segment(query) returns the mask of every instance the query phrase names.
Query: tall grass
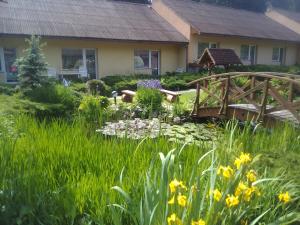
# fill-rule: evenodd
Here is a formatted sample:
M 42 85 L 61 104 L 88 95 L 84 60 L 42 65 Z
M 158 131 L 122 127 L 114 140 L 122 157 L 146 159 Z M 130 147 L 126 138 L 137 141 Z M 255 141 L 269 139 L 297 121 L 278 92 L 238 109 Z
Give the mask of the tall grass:
M 15 125 L 8 123 L 14 129 L 7 129 L 1 128 L 0 153 L 0 224 L 106 224 L 112 224 L 111 209 L 107 206 L 114 202 L 121 202 L 122 198 L 117 192 L 111 189 L 114 186 L 121 186 L 134 200 L 139 202 L 144 192 L 145 175 L 151 166 L 156 171 L 160 166 L 159 151 L 166 155 L 172 149 L 182 150 L 177 164 L 180 169 L 177 177 L 189 177 L 193 170 L 193 166 L 202 155 L 211 150 L 213 146 L 204 142 L 201 147 L 191 146 L 180 146 L 169 142 L 162 137 L 154 140 L 146 139 L 141 142 L 125 139 L 107 138 L 88 129 L 83 122 L 77 121 L 71 124 L 63 121 L 44 122 L 38 122 L 28 117 L 16 118 Z M 284 157 L 292 157 L 293 162 L 298 162 L 300 145 L 299 140 L 295 139 L 300 132 L 289 126 L 279 130 L 268 131 L 262 130 L 255 134 L 250 129 L 240 130 L 232 124 L 215 144 L 215 154 L 225 164 L 238 155 L 241 150 L 263 154 L 263 161 L 260 165 L 261 170 L 270 167 L 275 174 L 278 167 L 283 167 L 291 179 L 297 172 L 292 170 L 299 168 L 299 164 L 287 165 Z M 131 224 L 132 220 L 127 215 L 122 214 L 122 224 Z M 199 171 L 210 166 L 211 161 L 207 160 L 202 163 Z M 270 162 L 263 163 L 271 157 Z

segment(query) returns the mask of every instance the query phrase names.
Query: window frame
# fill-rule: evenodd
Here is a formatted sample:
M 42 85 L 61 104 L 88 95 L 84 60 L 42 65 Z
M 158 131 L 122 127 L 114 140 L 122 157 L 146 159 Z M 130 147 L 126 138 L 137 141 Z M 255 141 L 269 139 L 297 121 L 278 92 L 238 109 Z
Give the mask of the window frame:
M 135 59 L 134 62 L 134 70 L 143 70 L 148 69 L 153 70 L 151 69 L 156 69 L 158 70 L 158 74 L 160 74 L 161 68 L 161 51 L 157 49 L 134 49 L 134 57 L 136 57 L 136 51 L 147 51 L 148 53 L 149 62 L 148 67 L 141 67 L 143 68 L 136 67 L 135 63 Z M 152 52 L 158 52 L 158 68 L 152 68 Z
M 254 47 L 255 49 L 254 61 L 255 59 L 256 61 L 257 53 L 257 46 L 252 44 L 242 44 L 241 46 L 240 53 L 240 57 L 242 61 L 251 61 L 251 48 Z M 242 51 L 242 47 L 244 46 L 247 46 L 248 48 L 248 54 L 247 58 L 242 58 L 242 53 L 241 55 Z
M 82 54 L 82 64 L 85 70 L 87 71 L 87 67 L 86 52 L 88 50 L 93 50 L 95 53 L 95 65 L 96 79 L 100 78 L 99 77 L 98 70 L 98 52 L 96 48 L 85 48 L 71 47 L 61 48 L 61 69 L 64 70 L 78 70 L 76 69 L 67 69 L 63 68 L 63 51 L 64 49 L 71 50 L 81 50 Z M 77 69 L 80 70 L 80 68 Z
M 198 58 L 201 57 L 204 51 L 200 54 L 199 49 L 199 47 L 201 44 L 209 46 L 207 47 L 209 48 L 213 48 L 212 46 L 214 45 L 217 47 L 213 47 L 216 48 L 218 48 L 218 43 L 216 42 L 203 42 L 199 41 L 198 44 L 198 51 L 197 55 L 198 53 Z
M 2 47 L 0 47 L 0 72 L 2 73 L 6 73 L 5 63 L 4 58 L 4 48 Z
M 284 48 L 282 47 L 273 47 L 272 56 L 272 62 L 284 63 L 281 61 L 283 61 L 284 53 Z M 273 58 L 274 54 L 274 50 L 276 49 L 279 50 L 278 58 L 276 59 Z

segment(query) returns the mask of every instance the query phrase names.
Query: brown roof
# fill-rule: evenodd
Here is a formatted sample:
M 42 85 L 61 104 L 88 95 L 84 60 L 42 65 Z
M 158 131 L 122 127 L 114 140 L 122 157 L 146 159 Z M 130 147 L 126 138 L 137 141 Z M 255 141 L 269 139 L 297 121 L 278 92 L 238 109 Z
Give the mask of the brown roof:
M 8 3 L 0 2 L 0 34 L 17 35 L 29 35 L 34 34 L 44 36 L 86 38 L 107 39 L 122 40 L 143 41 L 187 43 L 187 40 L 179 32 L 163 19 L 154 12 L 149 6 L 141 4 L 127 3 L 117 2 L 105 0 L 7 0 Z
M 289 41 L 296 42 L 300 41 L 300 36 L 291 30 L 267 17 L 267 16 L 262 13 L 258 13 L 245 10 L 241 10 L 204 3 L 201 3 L 190 0 L 161 0 L 178 15 L 190 24 L 198 32 L 204 34 L 222 35 L 243 37 L 267 39 Z
M 202 55 L 198 61 L 198 64 L 202 65 L 206 65 L 207 63 L 211 63 L 214 65 L 235 65 L 242 64 L 241 60 L 239 58 L 233 49 L 215 49 L 213 48 L 209 49 L 207 48 Z
M 292 11 L 285 10 L 277 8 L 273 8 L 274 11 L 276 11 L 281 14 L 299 23 L 300 23 L 300 13 Z

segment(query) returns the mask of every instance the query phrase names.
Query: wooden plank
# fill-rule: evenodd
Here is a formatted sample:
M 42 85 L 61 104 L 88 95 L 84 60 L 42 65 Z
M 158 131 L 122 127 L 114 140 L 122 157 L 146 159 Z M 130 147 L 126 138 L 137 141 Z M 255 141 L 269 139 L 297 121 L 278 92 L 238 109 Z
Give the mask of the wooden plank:
M 268 90 L 269 88 L 269 79 L 266 79 L 264 82 L 263 95 L 262 99 L 261 106 L 258 117 L 257 118 L 258 120 L 261 119 L 263 120 L 264 118 L 267 105 Z
M 255 86 L 255 87 L 248 90 L 249 91 L 244 92 L 232 99 L 231 100 L 233 101 L 237 101 L 251 94 L 251 93 L 255 93 L 253 92 L 260 90 L 264 87 L 264 83 L 260 83 L 259 85 Z M 251 97 L 250 98 L 251 100 Z
M 278 92 L 273 86 L 270 86 L 270 93 L 274 99 L 276 99 L 286 110 L 290 111 L 297 120 L 299 123 L 300 121 L 300 117 L 296 110 L 294 110 L 291 106 L 290 108 L 290 104 L 287 103 L 287 102 Z

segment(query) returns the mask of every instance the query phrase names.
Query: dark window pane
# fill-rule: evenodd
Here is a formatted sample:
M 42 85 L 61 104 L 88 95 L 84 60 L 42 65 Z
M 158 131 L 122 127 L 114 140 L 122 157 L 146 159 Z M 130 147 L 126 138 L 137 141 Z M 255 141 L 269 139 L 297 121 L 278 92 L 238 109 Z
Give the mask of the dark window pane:
M 89 78 L 90 79 L 96 79 L 96 51 L 91 49 L 87 49 L 89 50 L 86 50 L 86 64 L 88 65 L 86 65 Z
M 147 50 L 137 50 L 135 51 L 134 62 L 135 68 L 138 69 L 149 68 L 149 51 Z
M 208 48 L 209 48 L 209 43 L 199 43 L 198 46 L 198 57 L 201 57 L 204 52 L 205 49 Z
M 241 54 L 240 58 L 243 60 L 249 60 L 249 45 L 242 45 L 241 48 Z
M 62 52 L 62 65 L 63 69 L 79 69 L 82 65 L 83 67 L 83 53 L 82 49 L 63 49 Z

